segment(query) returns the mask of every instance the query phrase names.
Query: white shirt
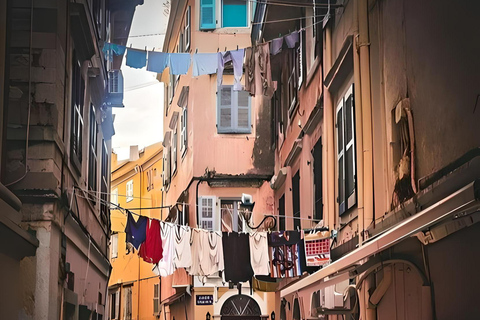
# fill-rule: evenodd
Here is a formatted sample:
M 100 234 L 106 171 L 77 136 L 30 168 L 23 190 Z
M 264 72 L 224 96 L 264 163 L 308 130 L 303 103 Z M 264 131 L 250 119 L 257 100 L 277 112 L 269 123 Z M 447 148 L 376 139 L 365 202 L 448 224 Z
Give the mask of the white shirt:
M 268 247 L 267 232 L 256 232 L 255 234 L 251 234 L 249 238 L 250 249 L 250 253 L 251 265 L 255 275 L 269 275 L 270 272 L 269 267 L 269 258 Z
M 174 262 L 175 268 L 190 268 L 192 264 L 192 258 L 190 245 L 191 231 L 190 227 L 183 227 L 183 226 L 179 228 L 175 227 L 175 251 Z
M 205 276 L 206 275 L 211 275 L 219 271 L 224 270 L 224 261 L 223 250 L 222 237 L 221 233 L 213 232 L 203 231 L 202 244 L 202 249 L 200 257 L 201 268 Z
M 175 270 L 174 265 L 175 247 L 174 249 L 175 240 L 175 236 L 174 232 L 175 230 L 175 226 L 169 223 L 161 222 L 161 226 L 160 231 L 162 243 L 163 255 L 162 259 L 161 259 L 153 270 L 153 272 L 162 277 L 165 277 L 172 274 Z

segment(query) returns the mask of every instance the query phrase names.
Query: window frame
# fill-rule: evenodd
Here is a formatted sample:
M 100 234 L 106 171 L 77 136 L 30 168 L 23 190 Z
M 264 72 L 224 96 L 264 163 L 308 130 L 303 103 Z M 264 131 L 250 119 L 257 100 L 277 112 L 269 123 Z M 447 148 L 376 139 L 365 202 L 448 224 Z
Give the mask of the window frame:
M 88 183 L 89 189 L 93 191 L 97 191 L 98 187 L 98 135 L 98 125 L 96 119 L 96 114 L 94 105 L 90 102 L 90 120 L 89 127 L 90 125 L 89 136 L 89 148 L 88 171 Z
M 180 124 L 181 128 L 180 133 L 180 153 L 182 158 L 184 157 L 187 151 L 188 147 L 187 121 L 188 119 L 187 116 L 187 108 L 185 107 L 183 108 L 182 109 L 182 113 L 180 117 Z
M 339 215 L 342 215 L 355 205 L 357 201 L 356 196 L 357 185 L 356 182 L 356 160 L 355 137 L 355 112 L 354 89 L 354 84 L 352 83 L 338 101 L 335 114 L 335 133 L 337 161 L 337 202 L 339 206 Z M 347 177 L 347 153 L 351 148 L 352 160 L 352 173 L 351 177 Z M 351 122 L 348 125 L 346 112 L 347 103 L 347 99 L 351 99 Z M 351 126 L 351 139 L 346 142 L 347 125 Z M 352 179 L 353 190 L 348 190 L 349 179 Z M 339 114 L 341 111 L 341 128 L 339 126 Z M 340 176 L 340 169 L 342 169 L 342 176 Z M 341 143 L 339 131 L 340 132 L 341 130 Z M 342 164 L 340 164 L 340 157 L 342 160 Z
M 252 124 L 251 120 L 252 106 L 251 98 L 248 92 L 243 90 L 241 91 L 237 91 L 233 89 L 233 85 L 222 85 L 218 87 L 217 96 L 217 134 L 252 134 Z M 221 110 L 227 107 L 226 105 L 222 105 L 221 102 L 222 89 L 226 88 L 230 88 L 230 126 L 221 126 Z M 239 108 L 248 108 L 248 123 L 247 128 L 243 128 L 239 127 L 238 120 Z M 248 106 L 239 106 L 238 103 L 239 93 L 248 95 Z
M 191 47 L 191 6 L 187 6 L 186 13 L 185 11 L 184 31 L 184 46 L 185 52 L 189 52 Z
M 108 203 L 108 193 L 110 181 L 109 158 L 109 154 L 106 142 L 103 138 L 101 144 L 102 148 L 102 152 L 101 175 L 101 184 L 100 189 L 101 193 L 100 195 L 101 201 L 100 208 L 101 216 L 102 220 L 106 225 L 109 224 L 110 211 L 110 206 Z
M 120 314 L 119 316 L 120 310 L 120 288 L 116 289 L 110 293 L 110 304 L 111 304 L 110 308 L 109 319 L 114 320 L 119 320 L 120 318 Z M 113 316 L 113 311 L 115 311 Z
M 111 250 L 110 255 L 112 260 L 113 259 L 118 258 L 118 233 L 112 233 L 111 236 Z
M 223 231 L 223 210 L 228 209 L 226 208 L 222 208 L 223 203 L 224 204 L 229 203 L 233 204 L 232 226 L 232 230 L 227 232 L 245 232 L 247 226 L 246 222 L 243 218 L 240 213 L 239 203 L 241 202 L 241 199 L 223 198 L 225 199 L 220 199 L 220 209 L 219 207 L 220 212 L 219 216 L 220 220 L 220 231 Z M 242 224 L 240 227 L 238 224 L 240 218 L 242 220 Z M 237 206 L 234 205 L 237 204 Z
M 172 134 L 172 153 L 171 151 L 172 160 L 171 175 L 172 177 L 176 175 L 177 171 L 177 162 L 178 156 L 177 149 L 178 139 L 177 126 L 174 127 Z
M 134 182 L 132 178 L 131 180 L 127 181 L 126 186 L 126 201 L 127 203 L 132 201 L 134 198 L 134 190 L 133 188 Z
M 119 204 L 118 199 L 118 187 L 117 187 L 112 190 L 110 198 L 110 208 L 112 209 L 117 208 L 118 204 Z
M 124 320 L 132 320 L 133 318 L 133 314 L 132 301 L 133 303 L 132 294 L 132 285 L 127 285 L 123 287 L 124 295 Z
M 81 63 L 77 58 L 75 48 L 72 53 L 72 72 L 71 76 L 72 80 L 71 89 L 71 102 L 72 114 L 71 119 L 72 123 L 71 130 L 71 160 L 79 172 L 81 172 L 81 167 L 83 155 L 83 135 L 84 121 L 83 114 L 84 116 L 85 82 L 82 75 L 82 67 Z

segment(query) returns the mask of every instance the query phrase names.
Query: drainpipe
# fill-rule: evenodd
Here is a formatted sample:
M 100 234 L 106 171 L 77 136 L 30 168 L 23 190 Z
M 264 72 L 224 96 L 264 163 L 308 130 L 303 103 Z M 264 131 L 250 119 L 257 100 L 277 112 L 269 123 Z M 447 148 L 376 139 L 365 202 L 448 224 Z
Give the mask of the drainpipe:
M 372 125 L 372 113 L 371 94 L 369 45 L 368 14 L 368 0 L 358 0 L 358 5 L 357 9 L 358 17 L 358 39 L 357 46 L 359 54 L 360 87 L 361 99 L 362 134 L 362 138 L 363 148 L 361 149 L 363 156 L 363 197 L 359 198 L 363 200 L 363 223 L 362 232 L 374 222 L 373 191 L 373 148 Z M 369 298 L 371 289 L 375 287 L 375 279 L 372 274 L 365 280 L 364 296 L 363 296 L 365 315 L 365 320 L 376 320 L 376 309 L 369 306 Z
M 335 153 L 334 134 L 335 130 L 334 125 L 334 108 L 331 93 L 325 85 L 324 87 L 324 124 L 324 135 L 326 138 L 326 147 L 323 153 L 324 161 L 322 162 L 326 164 L 326 171 L 323 177 L 323 192 L 325 195 L 325 199 L 324 203 L 326 208 L 325 223 L 324 225 L 331 229 L 335 228 L 335 159 Z M 330 70 L 332 65 L 331 34 L 331 27 L 327 26 L 325 30 L 324 65 L 325 75 Z
M 363 114 L 362 103 L 360 73 L 360 60 L 359 51 L 357 50 L 359 41 L 358 28 L 358 16 L 354 14 L 354 25 L 357 29 L 354 33 L 353 43 L 355 50 L 353 50 L 354 62 L 354 78 L 355 88 L 354 92 L 355 108 L 355 123 L 356 145 L 356 150 L 362 151 L 357 153 L 356 157 L 357 165 L 356 175 L 357 191 L 358 224 L 359 240 L 359 246 L 361 246 L 364 240 L 363 238 L 364 234 L 364 174 L 363 167 L 364 169 L 363 147 L 363 133 L 362 112 Z M 354 1 L 354 11 L 358 13 L 358 2 Z

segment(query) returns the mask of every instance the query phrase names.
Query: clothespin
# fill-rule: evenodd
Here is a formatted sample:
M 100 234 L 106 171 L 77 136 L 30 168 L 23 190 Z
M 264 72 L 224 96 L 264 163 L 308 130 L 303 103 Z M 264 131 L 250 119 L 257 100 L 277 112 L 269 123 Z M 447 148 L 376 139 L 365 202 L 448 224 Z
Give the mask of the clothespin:
M 219 52 L 219 48 L 217 46 L 217 54 Z
M 145 46 L 145 51 L 147 51 L 147 46 Z
M 238 43 L 237 45 L 237 51 L 239 48 Z
M 227 47 L 225 47 L 225 53 L 227 51 Z
M 196 48 L 195 53 L 198 53 L 198 48 Z
M 155 47 L 154 46 L 152 51 L 155 51 Z

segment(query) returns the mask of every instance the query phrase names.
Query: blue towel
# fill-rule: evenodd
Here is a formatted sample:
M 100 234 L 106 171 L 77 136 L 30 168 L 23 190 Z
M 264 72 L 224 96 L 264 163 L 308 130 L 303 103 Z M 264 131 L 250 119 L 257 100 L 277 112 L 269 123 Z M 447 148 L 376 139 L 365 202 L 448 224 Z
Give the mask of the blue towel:
M 158 73 L 162 73 L 164 70 L 168 65 L 169 58 L 170 54 L 169 53 L 159 52 L 155 52 L 152 51 L 148 52 L 148 60 L 147 71 L 157 72 Z
M 140 69 L 146 66 L 146 64 L 147 52 L 145 51 L 132 49 L 127 47 L 126 64 L 128 66 L 134 68 Z
M 113 61 L 113 56 L 114 54 L 118 56 L 118 55 L 122 55 L 125 53 L 126 49 L 126 47 L 124 46 L 106 42 L 102 50 L 105 56 L 109 61 Z
M 190 53 L 173 53 L 171 54 L 170 55 L 170 61 L 169 65 L 170 69 L 170 73 L 174 75 L 182 75 L 187 74 L 189 67 L 190 67 L 191 57 Z
M 210 74 L 216 74 L 218 66 L 218 62 L 217 53 L 200 53 L 193 55 L 193 76 L 196 77 L 201 75 Z

